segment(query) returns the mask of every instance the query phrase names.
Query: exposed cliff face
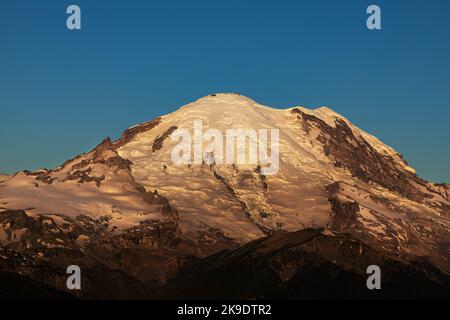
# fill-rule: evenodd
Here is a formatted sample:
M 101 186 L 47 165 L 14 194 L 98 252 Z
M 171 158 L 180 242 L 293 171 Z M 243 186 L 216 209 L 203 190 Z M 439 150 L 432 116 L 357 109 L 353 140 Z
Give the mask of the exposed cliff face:
M 417 185 L 426 186 L 426 182 L 418 177 L 413 173 L 396 163 L 391 155 L 384 155 L 380 153 L 368 142 L 361 135 L 357 135 L 352 129 L 346 121 L 340 118 L 336 118 L 334 127 L 319 118 L 303 112 L 298 109 L 293 109 L 291 112 L 298 115 L 298 119 L 304 130 L 309 133 L 315 129 L 317 133 L 316 140 L 323 145 L 323 151 L 325 155 L 332 158 L 336 167 L 341 167 L 350 171 L 353 176 L 367 183 L 373 182 L 389 190 L 415 201 L 421 201 L 428 196 L 426 193 L 422 192 L 416 187 Z M 398 158 L 404 159 L 397 154 Z
M 315 240 L 298 246 L 307 251 L 289 258 L 295 264 L 298 280 L 316 269 L 328 277 L 336 272 L 351 282 L 361 278 L 361 267 L 368 262 L 386 259 L 400 264 L 401 272 L 418 272 L 420 279 L 427 268 L 439 276 L 439 286 L 443 284 L 441 275 L 450 274 L 450 214 L 449 185 L 429 183 L 419 178 L 397 152 L 352 124 L 348 120 L 327 108 L 312 110 L 300 107 L 284 110 L 273 109 L 260 105 L 248 98 L 232 94 L 217 94 L 200 99 L 170 114 L 128 129 L 117 142 L 107 138 L 91 151 L 73 158 L 57 168 L 21 172 L 11 176 L 0 176 L 0 246 L 4 253 L 0 254 L 0 270 L 22 274 L 41 281 L 49 286 L 64 290 L 65 268 L 70 264 L 79 264 L 88 274 L 83 292 L 86 297 L 116 297 L 115 290 L 122 290 L 127 297 L 138 297 L 171 281 L 183 267 L 203 258 L 202 266 L 220 263 L 210 256 L 226 250 L 248 251 L 247 243 L 267 236 L 282 243 L 287 236 L 273 236 L 308 229 L 299 238 L 312 232 Z M 186 129 L 193 133 L 193 122 L 201 119 L 205 130 L 212 128 L 220 130 L 244 128 L 279 128 L 280 162 L 278 174 L 264 175 L 260 164 L 239 164 L 223 165 L 215 163 L 176 165 L 171 161 L 171 152 L 177 142 L 170 139 L 176 129 Z M 351 240 L 378 257 L 369 259 L 357 251 L 349 250 L 349 257 L 337 249 L 334 255 L 342 255 L 342 265 L 334 266 L 331 253 L 324 252 L 325 243 L 333 247 Z M 118 278 L 117 286 L 106 292 L 100 290 L 113 277 Z M 266 270 L 275 285 L 281 280 Z M 289 289 L 285 294 L 301 297 L 305 292 L 293 293 Z M 245 297 L 261 294 L 257 287 Z M 352 267 L 348 274 L 347 266 L 354 263 L 360 267 Z M 289 286 L 296 287 L 300 282 L 292 280 Z
M 439 184 L 429 184 L 429 187 L 432 192 L 435 192 L 442 196 L 445 200 L 450 201 L 450 185 L 443 183 Z
M 139 134 L 147 131 L 159 125 L 161 121 L 161 118 L 157 118 L 155 119 L 142 124 L 137 125 L 126 130 L 124 132 L 119 140 L 115 141 L 114 145 L 115 145 L 116 148 L 124 145 L 131 141 Z

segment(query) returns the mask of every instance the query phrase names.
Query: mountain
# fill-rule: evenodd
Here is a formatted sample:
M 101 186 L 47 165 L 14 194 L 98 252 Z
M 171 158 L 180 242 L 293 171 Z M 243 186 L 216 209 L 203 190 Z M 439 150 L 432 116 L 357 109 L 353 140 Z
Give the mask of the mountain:
M 0 175 L 0 271 L 22 275 L 58 290 L 65 290 L 66 267 L 75 263 L 83 270 L 82 291 L 74 293 L 83 298 L 141 298 L 176 297 L 187 292 L 184 286 L 197 278 L 188 278 L 186 269 L 199 268 L 218 282 L 223 275 L 220 270 L 235 270 L 233 281 L 245 281 L 253 261 L 270 274 L 270 283 L 259 277 L 252 292 L 223 291 L 224 296 L 246 298 L 270 296 L 308 297 L 298 277 L 288 281 L 291 289 L 280 291 L 272 288 L 286 286 L 280 266 L 295 264 L 291 277 L 303 271 L 302 278 L 317 273 L 334 274 L 339 270 L 352 289 L 361 278 L 367 278 L 364 268 L 369 262 L 385 266 L 393 278 L 409 275 L 419 287 L 448 294 L 450 267 L 450 185 L 434 184 L 421 179 L 396 151 L 354 125 L 344 117 L 325 107 L 312 110 L 300 106 L 283 110 L 266 107 L 238 94 L 212 94 L 189 104 L 172 113 L 130 128 L 116 141 L 107 138 L 91 151 L 69 160 L 57 168 L 18 172 L 10 176 Z M 200 120 L 203 134 L 210 128 L 223 133 L 230 129 L 279 129 L 279 169 L 272 175 L 259 163 L 241 163 L 221 164 L 217 154 L 207 153 L 208 159 L 175 165 L 172 155 L 179 143 L 174 137 L 181 129 L 195 134 Z M 254 242 L 273 242 L 287 260 L 255 254 Z M 304 246 L 299 239 L 311 231 L 316 236 Z M 207 150 L 210 142 L 201 140 L 193 145 Z M 244 262 L 229 261 L 235 254 L 243 256 Z M 282 243 L 295 239 L 293 248 L 284 248 Z M 354 243 L 351 249 L 342 251 L 341 243 Z M 249 142 L 245 150 L 247 155 L 251 151 Z M 263 285 L 274 285 L 267 292 Z M 206 287 L 203 277 L 197 281 Z

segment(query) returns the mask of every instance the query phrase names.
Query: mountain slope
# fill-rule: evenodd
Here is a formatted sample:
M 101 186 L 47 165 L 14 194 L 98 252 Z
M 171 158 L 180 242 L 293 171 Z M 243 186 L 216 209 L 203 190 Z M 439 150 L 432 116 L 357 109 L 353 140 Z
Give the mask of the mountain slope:
M 173 113 L 127 129 L 118 141 L 106 139 L 90 152 L 81 155 L 52 170 L 43 169 L 36 172 L 23 171 L 11 176 L 0 176 L 0 232 L 0 242 L 2 247 L 24 257 L 23 266 L 12 265 L 0 259 L 1 270 L 15 272 L 20 271 L 38 278 L 44 266 L 51 264 L 62 270 L 64 264 L 75 260 L 89 270 L 116 270 L 123 281 L 158 288 L 173 277 L 192 257 L 203 258 L 224 250 L 235 249 L 251 241 L 280 232 L 294 232 L 308 228 L 321 229 L 347 234 L 377 251 L 379 255 L 402 260 L 406 264 L 412 261 L 426 261 L 445 274 L 450 274 L 449 215 L 450 211 L 449 186 L 433 184 L 421 179 L 396 151 L 354 125 L 342 116 L 327 108 L 311 110 L 301 107 L 280 110 L 263 106 L 246 97 L 234 94 L 215 94 L 200 99 L 179 109 Z M 178 144 L 171 139 L 178 128 L 194 132 L 194 123 L 201 120 L 204 130 L 217 129 L 224 132 L 228 129 L 279 129 L 280 156 L 278 173 L 265 176 L 260 164 L 223 164 L 211 163 L 176 165 L 171 160 L 172 149 Z M 44 279 L 50 285 L 61 289 L 63 272 L 57 275 L 48 274 Z M 93 297 L 108 295 L 96 292 Z M 136 289 L 133 294 L 138 295 L 140 289 Z M 210 142 L 202 142 L 205 148 Z
M 179 274 L 154 295 L 168 299 L 247 299 L 371 299 L 386 298 L 395 299 L 416 298 L 428 299 L 449 297 L 448 278 L 438 270 L 426 265 L 422 262 L 406 263 L 398 259 L 387 258 L 372 248 L 357 240 L 347 233 L 339 233 L 310 229 L 306 229 L 290 233 L 279 232 L 271 236 L 253 241 L 236 250 L 224 251 L 210 257 L 196 261 L 182 269 Z M 366 282 L 367 277 L 366 270 L 369 265 L 378 265 L 383 271 L 382 290 L 367 291 Z M 430 275 L 438 281 L 434 282 L 429 280 Z

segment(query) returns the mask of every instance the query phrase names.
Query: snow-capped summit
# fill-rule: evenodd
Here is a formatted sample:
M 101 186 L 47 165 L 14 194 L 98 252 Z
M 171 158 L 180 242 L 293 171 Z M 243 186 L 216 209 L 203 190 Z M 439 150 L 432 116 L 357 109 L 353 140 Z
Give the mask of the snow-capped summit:
M 208 95 L 207 95 L 197 100 L 195 103 L 206 102 L 204 101 L 215 102 L 226 102 L 230 103 L 251 104 L 256 104 L 256 102 L 250 98 L 240 94 L 236 93 L 213 93 Z

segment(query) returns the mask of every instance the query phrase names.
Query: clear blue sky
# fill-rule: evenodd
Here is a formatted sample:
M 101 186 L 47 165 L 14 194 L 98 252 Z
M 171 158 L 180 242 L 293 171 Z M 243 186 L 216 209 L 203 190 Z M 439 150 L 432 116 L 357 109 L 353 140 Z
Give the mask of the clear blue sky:
M 308 107 L 329 106 L 359 126 L 400 151 L 422 177 L 438 182 L 450 182 L 450 25 L 450 0 L 331 1 L 317 0 L 312 1 L 214 0 L 153 1 L 73 0 L 35 1 L 16 0 L 0 2 L 0 172 L 9 173 L 20 170 L 56 166 L 73 156 L 90 149 L 108 135 L 116 139 L 125 128 L 175 110 L 180 106 L 213 92 L 239 92 L 263 104 L 283 108 L 299 104 Z M 370 31 L 365 27 L 366 9 L 369 4 L 378 4 L 382 10 L 382 31 Z M 66 7 L 77 3 L 82 9 L 82 31 L 66 30 Z

